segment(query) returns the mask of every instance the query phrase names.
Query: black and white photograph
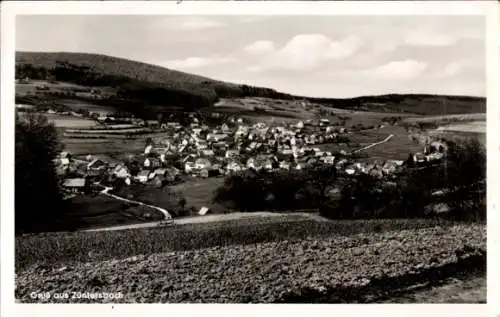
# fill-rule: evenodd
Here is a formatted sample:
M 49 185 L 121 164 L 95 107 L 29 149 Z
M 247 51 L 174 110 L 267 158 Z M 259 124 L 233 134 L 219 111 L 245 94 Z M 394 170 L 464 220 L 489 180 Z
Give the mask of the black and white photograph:
M 14 296 L 16 303 L 77 303 L 338 304 L 486 304 L 486 254 L 487 20 L 485 15 L 395 14 L 244 14 L 158 14 L 34 14 L 16 15 L 12 106 L 14 159 L 12 187 L 14 263 Z

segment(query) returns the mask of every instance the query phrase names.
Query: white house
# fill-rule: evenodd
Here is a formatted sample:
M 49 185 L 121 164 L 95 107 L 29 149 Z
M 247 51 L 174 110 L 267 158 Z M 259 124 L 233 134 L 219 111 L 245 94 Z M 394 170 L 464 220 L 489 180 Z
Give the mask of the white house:
M 184 172 L 186 173 L 190 173 L 194 171 L 196 167 L 195 168 L 195 163 L 190 161 L 186 162 L 185 163 L 184 168 Z
M 141 182 L 142 183 L 146 183 L 148 181 L 150 172 L 146 170 L 142 171 L 135 177 L 137 181 Z
M 61 165 L 66 166 L 70 164 L 70 162 L 68 158 L 62 158 L 60 159 Z

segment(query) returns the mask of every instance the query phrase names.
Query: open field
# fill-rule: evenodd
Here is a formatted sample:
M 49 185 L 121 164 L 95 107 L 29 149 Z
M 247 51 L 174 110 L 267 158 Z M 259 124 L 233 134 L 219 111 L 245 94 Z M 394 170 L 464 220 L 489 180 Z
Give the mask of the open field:
M 236 236 L 240 238 L 247 228 L 237 225 L 238 230 L 225 232 L 223 236 L 210 232 L 210 238 L 201 231 L 188 233 L 205 248 L 181 248 L 181 244 L 194 246 L 196 242 L 172 228 L 156 229 L 156 236 L 148 236 L 152 240 L 142 242 L 142 250 L 135 250 L 132 257 L 120 260 L 116 253 L 120 250 L 137 248 L 139 231 L 106 233 L 80 233 L 79 243 L 76 237 L 23 237 L 16 240 L 16 265 L 18 265 L 15 295 L 23 302 L 38 302 L 29 297 L 30 292 L 122 292 L 124 297 L 120 299 L 80 300 L 76 302 L 129 302 L 150 303 L 154 302 L 257 303 L 360 303 L 379 302 L 401 294 L 401 289 L 427 282 L 432 282 L 472 270 L 485 270 L 486 230 L 482 225 L 463 225 L 404 228 L 400 223 L 397 231 L 367 231 L 366 222 L 360 224 L 365 230 L 345 232 L 346 227 L 352 228 L 352 222 L 335 223 L 324 237 L 311 236 L 319 230 L 301 222 L 303 237 L 299 239 L 290 239 L 290 224 L 299 224 L 290 222 L 282 224 L 268 233 L 281 232 L 282 238 L 265 241 L 261 225 L 258 231 L 252 234 L 253 239 L 244 239 L 244 245 L 229 243 Z M 30 245 L 44 252 L 52 243 L 51 254 L 32 253 L 32 258 L 59 261 L 48 268 L 41 260 L 32 262 L 20 261 L 20 256 Z M 83 257 L 73 256 L 79 263 L 65 263 L 67 254 L 76 252 Z M 93 251 L 100 260 L 91 261 Z M 96 241 L 99 235 L 109 238 Z M 167 245 L 178 250 L 169 252 Z M 74 302 L 70 299 L 57 302 Z M 159 233 L 170 237 L 158 237 Z M 378 222 L 382 227 L 386 222 Z M 68 248 L 69 242 L 74 248 Z M 106 257 L 110 260 L 102 261 Z
M 92 154 L 101 155 L 110 155 L 119 158 L 124 158 L 130 154 L 136 154 L 143 153 L 145 146 L 145 140 L 149 137 L 153 138 L 162 136 L 164 133 L 151 133 L 136 135 L 129 139 L 119 138 L 80 138 L 64 137 L 64 131 L 61 130 L 60 139 L 66 150 L 77 156 Z
M 409 139 L 409 135 L 403 127 L 397 126 L 388 126 L 382 128 L 362 131 L 349 134 L 350 144 L 324 144 L 317 146 L 321 149 L 327 151 L 333 151 L 344 150 L 347 152 L 351 152 L 366 146 L 383 140 L 392 134 L 393 136 L 388 142 L 375 146 L 361 152 L 360 153 L 368 160 L 372 161 L 376 159 L 384 160 L 388 159 L 405 160 L 410 152 L 419 152 L 423 150 L 422 145 L 415 144 L 414 142 Z M 358 160 L 362 161 L 365 159 L 361 158 Z
M 44 80 L 30 80 L 29 83 L 16 83 L 15 87 L 16 93 L 20 95 L 34 95 L 37 91 L 37 87 L 41 87 L 44 86 L 52 90 L 59 90 L 78 89 L 87 88 L 82 86 L 66 82 L 62 82 L 52 83 L 48 81 Z
M 69 99 L 59 99 L 58 102 L 63 104 L 70 109 L 74 111 L 76 111 L 80 109 L 86 109 L 87 111 L 96 113 L 104 115 L 108 113 L 113 113 L 117 110 L 113 107 L 100 104 L 96 104 L 88 101 Z
M 453 124 L 446 126 L 440 127 L 436 130 L 441 131 L 459 132 L 474 133 L 478 133 L 485 134 L 486 132 L 486 121 L 476 121 L 467 123 L 459 124 Z
M 100 125 L 96 121 L 88 119 L 71 116 L 68 116 L 56 114 L 49 114 L 45 113 L 42 115 L 46 116 L 49 122 L 53 123 L 56 128 L 80 128 L 78 129 L 94 127 Z M 21 117 L 26 113 L 20 112 Z
M 73 129 L 69 129 L 65 131 L 68 133 L 79 134 L 83 134 L 91 136 L 94 134 L 98 135 L 100 134 L 104 135 L 105 134 L 126 134 L 128 133 L 133 134 L 137 134 L 145 132 L 146 132 L 150 131 L 144 128 L 125 128 L 123 129 L 77 129 L 79 130 Z
M 382 231 L 424 228 L 438 224 L 445 227 L 453 224 L 449 222 L 422 219 L 360 220 L 330 221 L 319 221 L 304 217 L 303 215 L 283 214 L 275 217 L 259 217 L 203 223 L 198 223 L 132 230 L 114 231 L 58 233 L 49 233 L 16 237 L 16 268 L 22 269 L 35 264 L 46 264 L 97 261 L 116 258 L 121 258 L 141 254 L 147 254 L 239 244 L 252 244 L 272 241 L 293 240 L 312 236 L 317 237 L 336 235 L 350 235 L 364 232 L 369 233 Z
M 186 201 L 185 209 L 189 211 L 198 212 L 203 207 L 209 207 L 213 213 L 223 213 L 227 209 L 218 204 L 212 204 L 213 192 L 224 183 L 224 178 L 220 177 L 198 178 L 186 177 L 184 182 L 174 185 L 157 188 L 151 186 L 135 185 L 125 187 L 116 194 L 124 197 L 129 196 L 140 201 L 173 211 L 179 208 L 177 202 L 183 197 Z
M 412 117 L 406 118 L 401 121 L 411 123 L 416 123 L 421 122 L 428 123 L 433 122 L 437 124 L 443 124 L 455 122 L 459 122 L 482 121 L 486 121 L 486 113 L 471 113 L 467 114 L 456 114 L 452 115 L 432 116 L 426 116 Z
M 98 139 L 91 140 L 87 139 L 65 138 L 63 137 L 61 141 L 65 146 L 65 150 L 70 152 L 74 155 L 103 154 L 118 155 L 128 153 L 138 153 L 144 151 L 145 144 L 143 139 L 139 140 Z
M 213 206 L 212 201 L 213 193 L 217 188 L 223 184 L 225 178 L 218 178 L 210 177 L 212 178 L 202 179 L 203 178 L 190 179 L 184 182 L 170 187 L 173 192 L 177 193 L 185 198 L 187 202 L 187 208 L 193 207 L 198 211 L 202 206 L 211 207 L 215 212 L 219 211 L 223 207 L 217 206 Z

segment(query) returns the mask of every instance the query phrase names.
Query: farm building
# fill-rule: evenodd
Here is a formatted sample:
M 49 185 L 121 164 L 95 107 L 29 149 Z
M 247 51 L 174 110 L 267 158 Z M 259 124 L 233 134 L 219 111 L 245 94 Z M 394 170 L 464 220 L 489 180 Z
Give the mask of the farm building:
M 150 172 L 146 170 L 142 170 L 144 171 L 139 172 L 139 174 L 134 178 L 138 181 L 142 183 L 146 183 L 149 179 L 149 176 Z

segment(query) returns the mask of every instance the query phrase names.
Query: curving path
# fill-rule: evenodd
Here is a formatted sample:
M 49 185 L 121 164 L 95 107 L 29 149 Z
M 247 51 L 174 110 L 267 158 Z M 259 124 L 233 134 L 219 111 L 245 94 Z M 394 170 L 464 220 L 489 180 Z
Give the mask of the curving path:
M 374 146 L 388 142 L 394 135 L 392 134 L 388 136 L 388 137 L 381 141 L 374 143 L 371 144 L 360 149 L 356 150 L 350 153 L 353 154 L 359 152 L 363 150 L 365 150 Z
M 167 210 L 164 209 L 156 206 L 150 205 L 137 201 L 126 199 L 122 197 L 117 196 L 113 194 L 111 194 L 108 192 L 114 188 L 111 187 L 105 187 L 100 193 L 107 196 L 111 197 L 115 199 L 131 203 L 137 204 L 154 209 L 161 212 L 164 216 L 166 220 L 168 220 L 172 219 L 172 217 Z

